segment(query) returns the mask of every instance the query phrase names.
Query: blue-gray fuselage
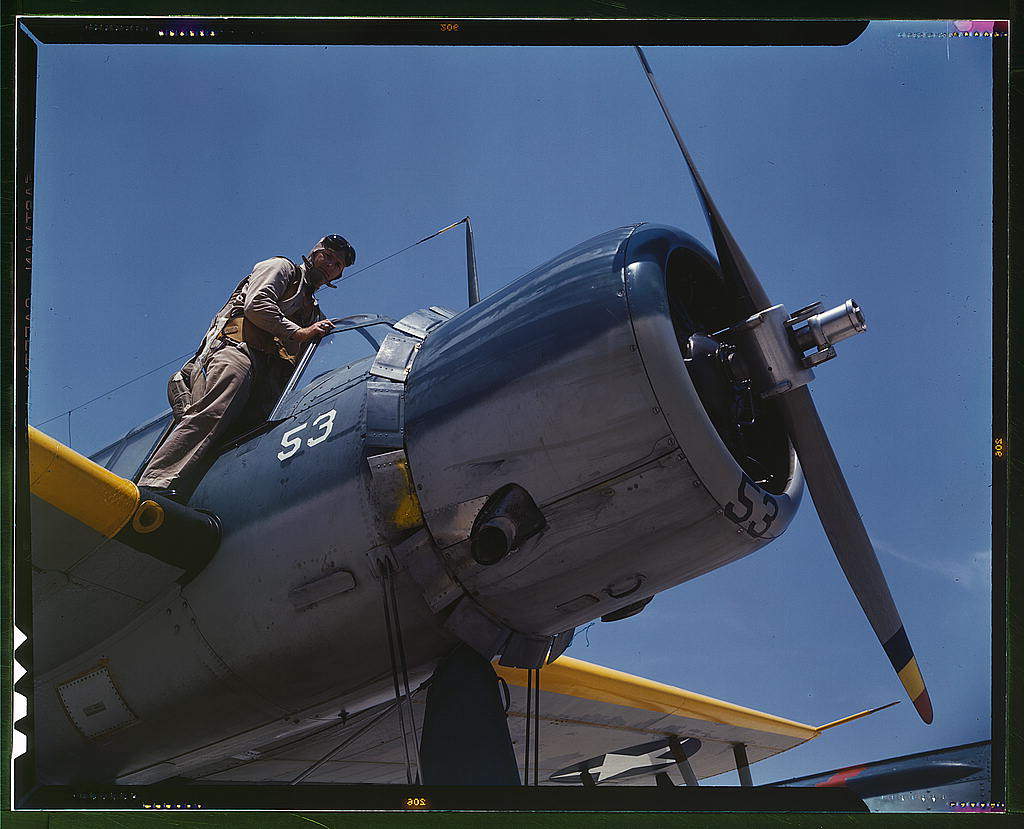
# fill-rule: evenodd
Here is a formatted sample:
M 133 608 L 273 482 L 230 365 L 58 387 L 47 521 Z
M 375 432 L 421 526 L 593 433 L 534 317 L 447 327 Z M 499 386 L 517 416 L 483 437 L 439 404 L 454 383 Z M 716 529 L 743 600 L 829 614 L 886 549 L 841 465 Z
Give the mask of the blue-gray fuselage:
M 148 782 L 189 775 L 189 770 L 281 735 L 308 730 L 344 711 L 354 713 L 394 695 L 379 568 L 388 560 L 394 568 L 400 626 L 411 682 L 418 685 L 459 641 L 516 667 L 537 667 L 564 650 L 575 626 L 620 610 L 752 552 L 784 532 L 800 500 L 803 480 L 784 433 L 772 433 L 761 464 L 776 468 L 758 479 L 748 457 L 737 459 L 732 437 L 717 429 L 684 362 L 687 336 L 712 333 L 723 300 L 714 259 L 693 237 L 673 228 L 644 224 L 615 229 L 574 247 L 457 315 L 431 308 L 391 326 L 379 320 L 324 339 L 320 358 L 337 349 L 336 363 L 307 369 L 286 393 L 267 427 L 222 452 L 189 503 L 216 513 L 224 529 L 220 549 L 206 568 L 185 585 L 174 584 L 117 633 L 36 679 L 49 688 L 103 661 L 136 721 L 98 738 L 85 739 L 53 693 L 38 693 L 36 712 L 41 779 L 64 783 L 85 780 Z M 473 556 L 472 537 L 481 511 L 509 484 L 525 492 L 542 518 L 530 535 L 491 564 Z

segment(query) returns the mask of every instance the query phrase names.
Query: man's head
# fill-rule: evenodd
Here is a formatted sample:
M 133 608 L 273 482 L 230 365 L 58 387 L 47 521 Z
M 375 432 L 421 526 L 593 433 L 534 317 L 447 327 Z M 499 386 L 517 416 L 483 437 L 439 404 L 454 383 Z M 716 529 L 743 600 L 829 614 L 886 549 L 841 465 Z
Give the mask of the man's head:
M 313 248 L 307 260 L 312 267 L 314 280 L 319 280 L 319 285 L 330 283 L 341 277 L 344 268 L 353 264 L 356 257 L 355 251 L 351 244 L 343 237 L 339 235 L 333 234 L 322 238 Z

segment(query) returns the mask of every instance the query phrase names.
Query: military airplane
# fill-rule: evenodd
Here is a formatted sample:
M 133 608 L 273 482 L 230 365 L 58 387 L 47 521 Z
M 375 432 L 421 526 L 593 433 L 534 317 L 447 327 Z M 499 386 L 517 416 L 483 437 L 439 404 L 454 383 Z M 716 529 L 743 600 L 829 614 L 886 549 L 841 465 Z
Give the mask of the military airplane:
M 992 801 L 992 753 L 991 740 L 891 758 L 767 784 L 772 786 L 819 787 L 845 788 L 862 797 L 871 811 L 886 812 L 934 811 L 939 812 L 997 812 L 1005 809 L 1005 804 Z
M 267 421 L 226 444 L 185 506 L 133 483 L 169 424 L 169 412 L 87 459 L 31 428 L 33 757 L 37 784 L 193 782 L 392 782 L 517 784 L 524 781 L 593 784 L 630 782 L 647 771 L 690 784 L 735 768 L 749 784 L 748 764 L 816 737 L 829 726 L 809 726 L 565 657 L 574 629 L 596 618 L 611 621 L 640 613 L 656 594 L 753 553 L 787 530 L 806 486 L 846 577 L 922 720 L 932 721 L 931 704 L 899 614 L 808 390 L 815 368 L 836 355 L 835 345 L 867 328 L 853 299 L 827 310 L 819 302 L 793 312 L 773 303 L 725 225 L 668 111 L 645 55 L 636 51 L 685 159 L 710 227 L 717 257 L 680 228 L 646 223 L 621 226 L 578 244 L 459 313 L 434 305 L 396 320 L 369 314 L 338 319 L 335 331 L 307 350 Z

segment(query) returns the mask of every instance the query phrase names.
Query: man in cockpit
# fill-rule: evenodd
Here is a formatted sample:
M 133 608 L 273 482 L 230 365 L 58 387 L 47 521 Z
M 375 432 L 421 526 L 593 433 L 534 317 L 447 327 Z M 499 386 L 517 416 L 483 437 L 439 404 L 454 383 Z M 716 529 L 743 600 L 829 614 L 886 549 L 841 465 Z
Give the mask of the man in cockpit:
M 195 356 L 170 378 L 168 392 L 175 424 L 144 469 L 138 484 L 175 500 L 185 500 L 206 469 L 213 448 L 225 437 L 257 424 L 267 416 L 287 382 L 306 343 L 317 341 L 334 327 L 325 318 L 312 294 L 325 284 L 331 286 L 355 260 L 355 250 L 342 236 L 330 235 L 321 239 L 299 266 L 280 256 L 257 263 L 250 275 L 243 279 L 214 319 Z

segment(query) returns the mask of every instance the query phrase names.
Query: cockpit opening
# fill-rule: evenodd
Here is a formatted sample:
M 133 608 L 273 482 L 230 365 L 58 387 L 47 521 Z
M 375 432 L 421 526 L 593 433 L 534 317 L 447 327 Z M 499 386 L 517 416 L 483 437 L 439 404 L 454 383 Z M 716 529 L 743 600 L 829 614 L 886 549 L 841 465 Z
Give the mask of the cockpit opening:
M 386 317 L 363 314 L 332 320 L 336 327 L 317 342 L 310 345 L 302 355 L 290 380 L 268 419 L 272 421 L 290 413 L 297 402 L 328 382 L 328 378 L 340 370 L 351 368 L 357 363 L 368 360 L 376 355 L 387 334 L 393 331 L 394 321 Z
M 239 444 L 265 431 L 269 424 L 289 415 L 305 399 L 329 382 L 336 372 L 354 367 L 357 363 L 365 362 L 367 371 L 386 335 L 393 331 L 394 320 L 380 315 L 360 314 L 332 320 L 336 328 L 317 342 L 311 343 L 302 354 L 290 379 L 268 417 L 257 423 L 248 422 L 242 430 L 235 430 L 221 442 L 220 451 Z M 121 476 L 136 481 L 148 461 L 170 430 L 172 413 L 168 410 L 91 455 L 90 459 Z

